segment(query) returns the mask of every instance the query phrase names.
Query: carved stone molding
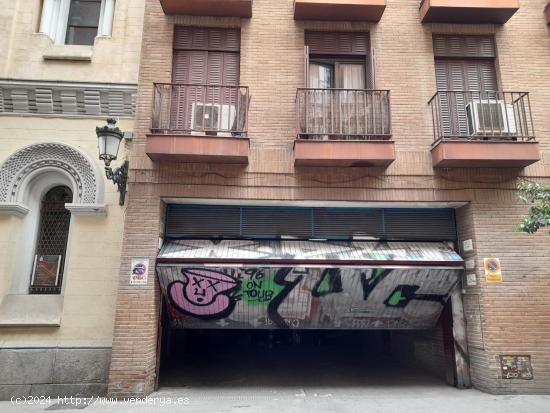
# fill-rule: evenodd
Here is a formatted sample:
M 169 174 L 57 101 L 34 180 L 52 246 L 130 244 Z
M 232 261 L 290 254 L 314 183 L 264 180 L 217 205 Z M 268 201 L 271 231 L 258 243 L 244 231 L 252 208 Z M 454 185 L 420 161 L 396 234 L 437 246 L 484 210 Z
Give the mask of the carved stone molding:
M 22 148 L 13 154 L 0 165 L 0 203 L 11 204 L 21 202 L 28 176 L 43 170 L 58 170 L 68 175 L 73 182 L 74 186 L 73 190 L 74 194 L 73 204 L 96 204 L 101 205 L 103 200 L 103 181 L 98 171 L 86 155 L 77 149 L 68 145 L 60 143 L 39 143 Z
M 135 117 L 135 102 L 137 89 L 136 85 L 62 82 L 15 80 L 0 79 L 0 113 L 5 115 L 14 114 L 35 115 L 46 116 L 50 115 L 59 116 L 98 116 Z

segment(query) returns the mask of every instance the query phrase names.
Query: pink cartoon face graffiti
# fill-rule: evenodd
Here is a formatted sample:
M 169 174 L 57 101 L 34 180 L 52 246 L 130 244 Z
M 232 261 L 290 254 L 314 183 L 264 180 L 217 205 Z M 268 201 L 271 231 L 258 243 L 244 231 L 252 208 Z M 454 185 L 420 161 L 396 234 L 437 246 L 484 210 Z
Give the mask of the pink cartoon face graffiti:
M 200 318 L 213 319 L 223 318 L 233 311 L 235 304 L 234 298 L 229 295 L 239 284 L 239 282 L 226 274 L 218 271 L 207 269 L 182 269 L 182 274 L 184 277 L 184 282 L 180 281 L 176 281 L 170 284 L 168 288 L 168 293 L 171 301 L 179 311 L 185 314 Z

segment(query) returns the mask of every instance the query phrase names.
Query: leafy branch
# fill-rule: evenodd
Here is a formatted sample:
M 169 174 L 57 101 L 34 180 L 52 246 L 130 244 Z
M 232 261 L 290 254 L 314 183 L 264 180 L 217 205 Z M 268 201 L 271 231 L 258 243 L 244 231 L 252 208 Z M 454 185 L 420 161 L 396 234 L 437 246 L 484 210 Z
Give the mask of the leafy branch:
M 518 225 L 517 230 L 523 232 L 534 234 L 541 228 L 550 226 L 550 186 L 546 186 L 536 183 L 528 181 L 524 179 L 520 179 L 518 182 L 517 187 L 520 199 L 526 203 L 531 204 L 528 216 L 524 218 L 522 222 Z

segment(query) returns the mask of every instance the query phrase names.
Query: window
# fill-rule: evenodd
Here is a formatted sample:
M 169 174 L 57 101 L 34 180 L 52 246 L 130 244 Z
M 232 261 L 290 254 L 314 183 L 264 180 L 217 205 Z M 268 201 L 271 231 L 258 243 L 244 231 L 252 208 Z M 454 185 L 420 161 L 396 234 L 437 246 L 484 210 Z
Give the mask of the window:
M 387 91 L 374 90 L 373 52 L 370 48 L 369 34 L 358 32 L 327 32 L 305 31 L 305 87 L 298 90 L 297 98 L 298 106 L 299 128 L 298 136 L 302 139 L 340 140 L 375 139 L 390 136 L 389 120 L 389 99 Z
M 44 0 L 43 2 L 40 32 L 49 35 L 57 44 L 78 45 L 93 45 L 97 36 L 111 36 L 115 4 L 115 0 Z
M 71 0 L 68 19 L 65 44 L 88 45 L 93 45 L 96 36 L 98 32 L 100 18 L 101 0 L 89 0 L 85 1 Z
M 374 88 L 373 58 L 368 33 L 354 32 L 327 32 L 305 31 L 305 42 L 306 48 L 305 55 L 308 72 L 306 87 L 318 87 L 315 83 L 317 76 L 321 81 L 318 88 L 367 89 Z M 324 84 L 331 84 L 325 88 Z
M 67 186 L 57 186 L 47 192 L 41 202 L 40 217 L 38 226 L 39 230 L 37 240 L 30 289 L 30 294 L 60 294 L 70 224 L 71 214 L 65 207 L 65 203 L 72 203 L 73 193 Z
M 239 87 L 240 60 L 240 31 L 236 29 L 196 28 L 177 26 L 174 33 L 173 80 L 174 86 L 171 118 L 175 129 L 188 130 L 194 133 L 217 135 L 244 129 L 245 114 L 241 110 L 246 107 L 244 89 Z
M 349 61 L 330 59 L 319 60 L 311 58 L 309 65 L 309 87 L 323 89 L 335 88 L 342 89 L 366 89 L 366 78 L 365 63 L 360 61 Z
M 469 137 L 482 134 L 486 132 L 492 135 L 502 135 L 512 132 L 516 123 L 512 98 L 504 95 L 498 91 L 497 73 L 495 68 L 496 48 L 492 36 L 447 36 L 437 35 L 433 38 L 435 59 L 436 81 L 439 98 L 440 115 L 444 136 L 461 137 Z

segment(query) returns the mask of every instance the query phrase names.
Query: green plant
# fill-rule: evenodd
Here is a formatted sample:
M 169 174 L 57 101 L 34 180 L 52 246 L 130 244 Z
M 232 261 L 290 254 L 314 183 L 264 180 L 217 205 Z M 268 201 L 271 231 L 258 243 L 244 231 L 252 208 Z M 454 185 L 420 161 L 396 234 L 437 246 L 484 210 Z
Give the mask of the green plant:
M 537 232 L 541 228 L 550 226 L 550 186 L 546 186 L 536 183 L 528 181 L 524 179 L 520 179 L 517 185 L 519 196 L 523 201 L 532 205 L 529 210 L 528 216 L 524 218 L 517 228 L 518 231 L 524 232 L 532 234 Z

